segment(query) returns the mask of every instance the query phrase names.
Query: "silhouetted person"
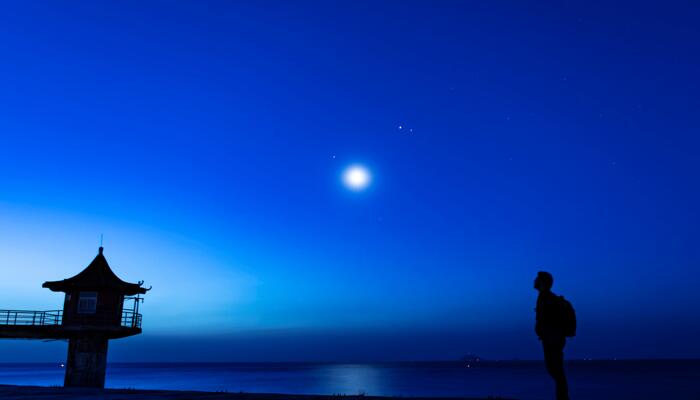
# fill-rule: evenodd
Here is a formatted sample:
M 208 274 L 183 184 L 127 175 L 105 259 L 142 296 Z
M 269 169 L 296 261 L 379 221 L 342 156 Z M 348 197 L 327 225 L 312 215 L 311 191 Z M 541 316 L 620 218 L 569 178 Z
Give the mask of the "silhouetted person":
M 556 400 L 569 400 L 568 387 L 564 369 L 564 357 L 563 350 L 565 346 L 567 336 L 574 336 L 576 327 L 575 318 L 571 305 L 562 297 L 555 295 L 551 290 L 553 283 L 553 276 L 547 272 L 539 271 L 534 283 L 534 288 L 539 291 L 536 308 L 536 333 L 543 345 L 545 365 L 548 372 L 556 384 Z M 573 317 L 573 329 L 571 320 Z

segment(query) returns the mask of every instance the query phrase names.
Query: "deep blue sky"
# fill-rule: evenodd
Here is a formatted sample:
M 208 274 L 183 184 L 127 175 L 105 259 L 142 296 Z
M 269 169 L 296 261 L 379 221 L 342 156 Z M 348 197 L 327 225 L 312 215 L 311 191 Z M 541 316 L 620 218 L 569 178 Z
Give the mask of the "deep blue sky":
M 579 336 L 569 346 L 571 357 L 700 357 L 700 243 L 700 135 L 700 32 L 698 3 L 654 4 L 475 2 L 132 2 L 6 2 L 0 14 L 0 255 L 0 308 L 53 309 L 62 305 L 61 295 L 40 288 L 41 282 L 73 276 L 93 259 L 103 233 L 107 258 L 121 278 L 154 286 L 144 305 L 144 335 L 112 343 L 109 360 L 370 360 L 453 359 L 470 352 L 489 358 L 539 358 L 540 349 L 532 329 L 535 297 L 531 281 L 540 268 L 555 274 L 555 290 L 573 301 L 579 315 Z M 53 360 L 64 358 L 65 344 L 0 341 L 0 361 Z M 350 192 L 340 182 L 344 167 L 360 162 L 372 170 L 373 182 L 367 191 Z

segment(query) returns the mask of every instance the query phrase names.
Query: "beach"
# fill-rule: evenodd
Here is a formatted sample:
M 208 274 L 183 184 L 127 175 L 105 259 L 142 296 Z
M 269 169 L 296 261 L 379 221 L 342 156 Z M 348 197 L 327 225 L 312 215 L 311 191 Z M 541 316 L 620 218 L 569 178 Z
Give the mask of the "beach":
M 0 399 L 64 399 L 79 400 L 96 399 L 113 400 L 178 399 L 203 400 L 207 399 L 226 400 L 340 400 L 377 400 L 388 399 L 391 397 L 367 396 L 355 395 L 351 396 L 339 395 L 335 396 L 323 395 L 301 395 L 250 393 L 234 393 L 190 391 L 146 390 L 116 389 L 97 389 L 27 386 L 0 385 Z M 464 400 L 481 400 L 478 398 L 451 397 L 441 399 Z M 429 400 L 431 397 L 412 397 L 411 400 Z M 488 397 L 488 399 L 502 399 L 499 397 Z

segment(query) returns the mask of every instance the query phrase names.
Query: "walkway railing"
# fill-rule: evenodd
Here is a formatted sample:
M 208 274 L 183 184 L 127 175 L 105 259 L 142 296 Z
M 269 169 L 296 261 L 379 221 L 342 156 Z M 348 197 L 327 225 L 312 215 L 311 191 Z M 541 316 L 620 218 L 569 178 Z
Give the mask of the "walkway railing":
M 53 326 L 62 325 L 63 314 L 63 310 L 39 311 L 17 310 L 0 310 L 0 325 L 29 326 Z M 141 328 L 142 315 L 129 310 L 123 310 L 119 323 L 121 327 L 132 328 Z M 107 321 L 94 315 L 86 314 L 75 316 L 75 322 L 82 323 L 87 325 L 92 324 L 104 325 Z M 111 325 L 111 323 L 107 323 L 106 325 Z
M 0 310 L 0 325 L 19 325 L 32 326 L 37 325 L 41 326 L 48 325 L 60 325 L 62 321 L 62 310 L 42 311 L 12 310 Z

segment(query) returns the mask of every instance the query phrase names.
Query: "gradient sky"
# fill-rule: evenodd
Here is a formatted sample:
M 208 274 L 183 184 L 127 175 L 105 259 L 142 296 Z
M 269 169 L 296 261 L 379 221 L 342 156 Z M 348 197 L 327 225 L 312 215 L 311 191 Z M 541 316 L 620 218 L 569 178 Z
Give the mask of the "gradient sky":
M 143 335 L 111 342 L 110 361 L 450 360 L 472 352 L 487 358 L 539 358 L 541 352 L 533 332 L 534 276 L 542 268 L 555 274 L 555 290 L 574 302 L 579 318 L 579 336 L 568 346 L 570 357 L 700 357 L 700 214 L 700 78 L 700 9 L 697 2 L 645 4 L 481 2 L 75 2 L 3 2 L 0 18 L 0 226 L 0 309 L 60 309 L 62 296 L 41 288 L 42 282 L 74 276 L 92 260 L 104 233 L 105 255 L 119 277 L 153 286 L 143 306 Z M 65 343 L 1 341 L 0 361 L 62 360 Z M 342 169 L 357 162 L 370 168 L 374 179 L 366 191 L 352 192 L 342 186 Z

